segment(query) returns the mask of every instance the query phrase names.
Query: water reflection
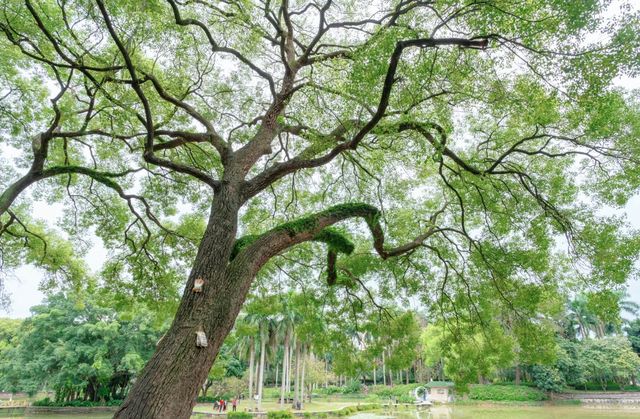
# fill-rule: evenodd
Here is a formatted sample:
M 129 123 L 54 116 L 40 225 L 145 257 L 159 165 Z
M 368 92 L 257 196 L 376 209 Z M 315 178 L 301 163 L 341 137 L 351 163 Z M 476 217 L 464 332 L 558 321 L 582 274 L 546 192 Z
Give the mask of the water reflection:
M 551 405 L 537 406 L 456 406 L 438 405 L 422 411 L 394 411 L 371 413 L 360 413 L 351 417 L 350 419 L 579 419 L 596 418 L 601 419 L 640 418 L 640 408 L 619 408 L 615 406 L 599 406 L 595 408 L 591 406 L 555 406 Z

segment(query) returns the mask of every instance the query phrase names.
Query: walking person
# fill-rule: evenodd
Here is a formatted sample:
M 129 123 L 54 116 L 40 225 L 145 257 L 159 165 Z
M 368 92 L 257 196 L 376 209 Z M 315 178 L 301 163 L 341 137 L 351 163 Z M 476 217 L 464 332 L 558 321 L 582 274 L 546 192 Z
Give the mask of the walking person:
M 235 412 L 236 412 L 238 402 L 237 398 L 233 398 L 232 401 L 232 411 Z

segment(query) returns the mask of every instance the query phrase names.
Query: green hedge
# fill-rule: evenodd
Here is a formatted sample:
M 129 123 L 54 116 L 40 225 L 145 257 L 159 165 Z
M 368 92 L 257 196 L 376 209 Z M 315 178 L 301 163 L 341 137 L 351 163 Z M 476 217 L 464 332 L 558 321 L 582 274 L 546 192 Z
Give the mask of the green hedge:
M 58 402 L 50 399 L 49 397 L 33 402 L 33 406 L 48 407 L 88 407 L 111 406 L 120 406 L 124 400 L 114 399 L 109 401 L 103 402 L 97 402 L 81 400 L 63 401 Z
M 379 385 L 369 387 L 369 393 L 375 394 L 381 397 L 398 397 L 412 395 L 415 389 L 421 385 L 414 382 L 414 384 L 407 384 L 391 386 Z
M 237 411 L 235 412 L 232 411 L 227 413 L 227 415 L 228 419 L 252 419 L 253 417 L 252 413 L 244 412 Z
M 498 401 L 541 401 L 547 399 L 547 395 L 541 390 L 525 386 L 503 385 L 475 385 L 470 387 L 468 397 L 473 400 Z
M 294 419 L 294 415 L 291 412 L 287 411 L 269 411 L 271 412 L 267 412 L 267 418 L 270 419 Z
M 606 382 L 606 391 L 640 391 L 640 386 L 627 385 L 622 388 L 620 387 L 619 383 L 613 382 Z M 597 382 L 590 382 L 578 385 L 574 385 L 574 388 L 579 391 L 596 391 L 600 392 L 603 391 L 601 383 Z
M 349 416 L 360 411 L 368 411 L 380 409 L 382 405 L 375 403 L 368 404 L 362 404 L 354 406 L 349 406 L 339 410 L 335 412 L 331 412 L 330 415 L 339 417 L 344 416 Z

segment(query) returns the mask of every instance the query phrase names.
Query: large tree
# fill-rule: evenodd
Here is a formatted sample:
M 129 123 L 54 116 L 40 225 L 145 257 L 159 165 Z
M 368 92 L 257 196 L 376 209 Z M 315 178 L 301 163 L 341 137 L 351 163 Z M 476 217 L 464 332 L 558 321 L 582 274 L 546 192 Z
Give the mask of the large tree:
M 362 234 L 355 221 L 362 219 L 373 237 L 373 250 L 395 268 L 379 276 L 382 291 L 399 272 L 416 269 L 425 283 L 413 286 L 436 292 L 444 311 L 459 302 L 474 312 L 474 283 L 494 284 L 496 301 L 529 307 L 537 286 L 549 288 L 556 284 L 557 237 L 567 235 L 573 255 L 586 257 L 577 272 L 595 286 L 621 282 L 630 272 L 636 248 L 621 231 L 624 222 L 595 217 L 593 207 L 601 203 L 621 206 L 638 187 L 638 101 L 612 84 L 614 78 L 638 72 L 638 18 L 627 7 L 606 12 L 609 1 L 534 0 L 525 2 L 502 0 L 297 1 L 207 0 L 6 0 L 1 5 L 0 124 L 3 153 L 17 157 L 15 165 L 2 164 L 0 206 L 0 238 L 7 267 L 26 259 L 65 277 L 74 277 L 60 258 L 48 258 L 46 227 L 34 228 L 28 212 L 30 196 L 67 204 L 61 226 L 80 244 L 91 226 L 114 253 L 102 272 L 103 281 L 127 298 L 149 298 L 165 302 L 177 283 L 184 288 L 174 321 L 115 417 L 124 418 L 189 418 L 196 396 L 259 271 L 274 257 L 310 240 L 327 244 L 328 284 L 344 287 L 348 300 L 363 283 L 357 273 L 337 260 L 338 253 L 352 253 L 354 246 L 334 224 L 341 223 L 354 233 Z M 196 331 L 204 333 L 207 346 L 196 345 Z M 204 279 L 203 292 L 194 292 L 195 279 Z M 385 232 L 398 240 L 395 246 L 386 245 Z M 368 267 L 384 267 L 363 256 Z

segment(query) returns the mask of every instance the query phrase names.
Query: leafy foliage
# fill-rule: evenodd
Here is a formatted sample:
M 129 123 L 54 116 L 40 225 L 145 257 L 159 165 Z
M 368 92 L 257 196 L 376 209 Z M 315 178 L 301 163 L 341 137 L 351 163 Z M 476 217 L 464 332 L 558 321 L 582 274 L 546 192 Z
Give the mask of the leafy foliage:
M 475 385 L 470 387 L 468 397 L 473 400 L 509 401 L 541 401 L 547 399 L 546 395 L 541 391 L 533 388 L 521 386 L 487 385 Z
M 15 391 L 26 391 L 33 394 L 46 387 L 56 391 L 56 402 L 69 402 L 73 399 L 80 398 L 93 402 L 124 398 L 130 382 L 142 368 L 154 349 L 160 335 L 152 322 L 153 316 L 148 311 L 140 310 L 132 316 L 122 314 L 118 315 L 113 310 L 99 306 L 95 299 L 85 297 L 80 301 L 76 295 L 55 294 L 48 297 L 44 303 L 33 308 L 33 316 L 23 322 L 20 331 L 15 331 L 11 345 L 0 352 L 0 386 Z

